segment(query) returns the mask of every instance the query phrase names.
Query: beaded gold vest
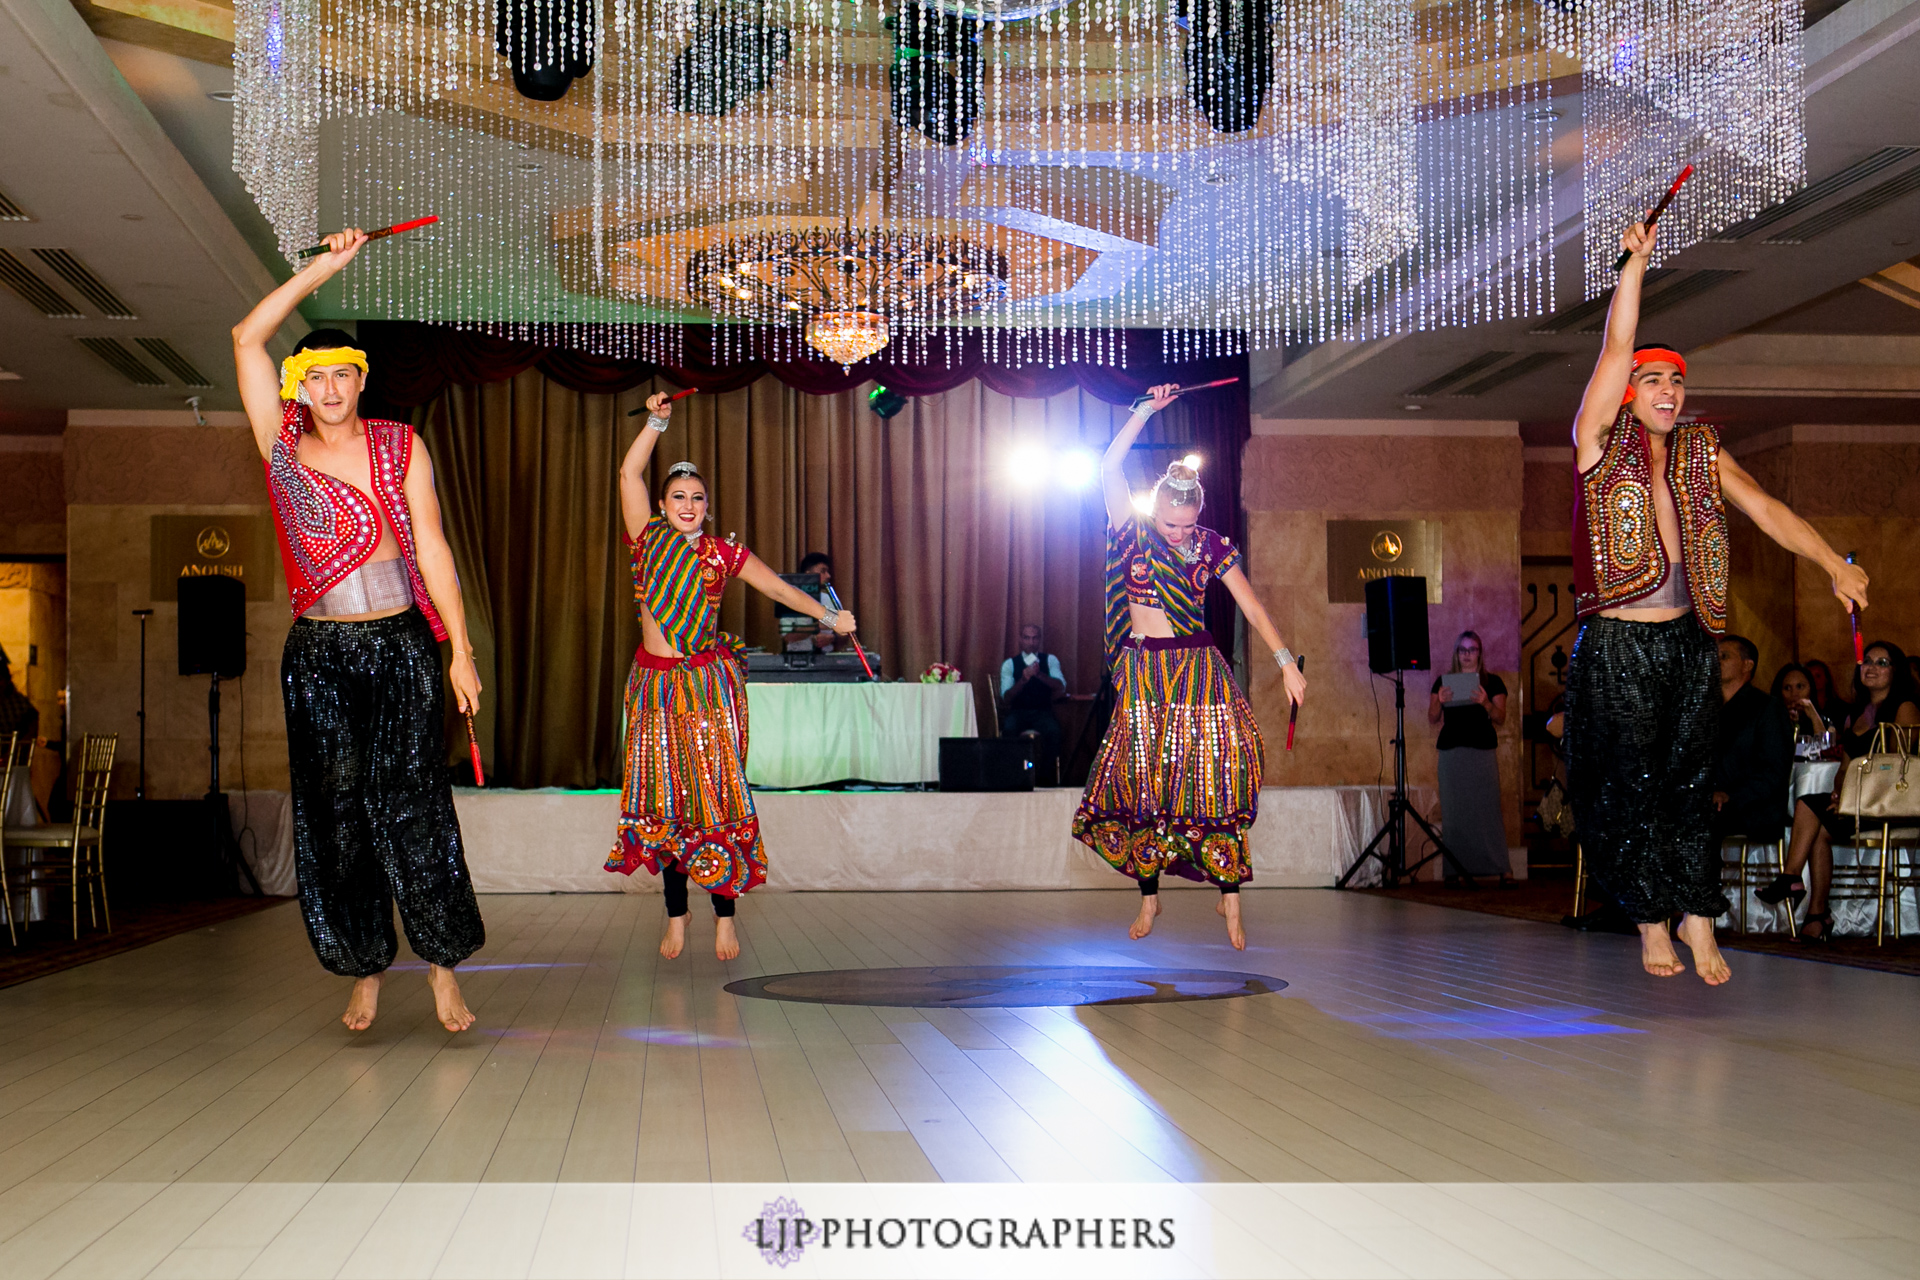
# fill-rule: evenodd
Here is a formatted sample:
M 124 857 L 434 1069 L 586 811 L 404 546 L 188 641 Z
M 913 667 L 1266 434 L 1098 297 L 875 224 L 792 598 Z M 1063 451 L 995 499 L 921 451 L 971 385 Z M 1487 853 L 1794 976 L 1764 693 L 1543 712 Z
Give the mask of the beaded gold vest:
M 1659 535 L 1654 506 L 1651 450 L 1645 428 L 1623 407 L 1599 462 L 1577 477 L 1571 528 L 1578 618 L 1629 605 L 1658 589 L 1668 576 L 1669 558 Z M 1676 427 L 1669 438 L 1666 478 L 1679 518 L 1682 560 L 1686 569 L 1695 616 L 1706 630 L 1715 635 L 1725 634 L 1728 578 L 1728 530 L 1717 465 L 1720 444 L 1716 426 L 1695 422 Z

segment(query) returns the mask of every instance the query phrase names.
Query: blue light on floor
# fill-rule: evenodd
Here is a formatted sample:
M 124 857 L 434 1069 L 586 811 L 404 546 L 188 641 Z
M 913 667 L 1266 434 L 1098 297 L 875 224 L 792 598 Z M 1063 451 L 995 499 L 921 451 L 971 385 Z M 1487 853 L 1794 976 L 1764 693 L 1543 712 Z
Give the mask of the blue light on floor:
M 683 1028 L 642 1026 L 621 1029 L 616 1033 L 625 1038 L 655 1044 L 689 1047 L 714 1048 L 744 1048 L 747 1044 L 744 1040 L 705 1033 Z
M 1644 1034 L 1644 1029 L 1592 1020 L 1603 1011 L 1590 1008 L 1555 1008 L 1511 1009 L 1486 1007 L 1436 1011 L 1409 1010 L 1402 1012 L 1366 1014 L 1348 1018 L 1392 1038 L 1470 1040 L 1533 1039 L 1603 1035 Z

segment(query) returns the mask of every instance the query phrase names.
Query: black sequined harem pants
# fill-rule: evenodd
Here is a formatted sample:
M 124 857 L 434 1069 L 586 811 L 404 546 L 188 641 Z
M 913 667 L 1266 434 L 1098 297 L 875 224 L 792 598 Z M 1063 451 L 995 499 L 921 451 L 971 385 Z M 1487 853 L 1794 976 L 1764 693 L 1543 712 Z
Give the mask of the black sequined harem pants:
M 1691 614 L 1669 622 L 1650 623 L 1595 617 L 1582 624 L 1569 666 L 1565 720 L 1570 790 L 1577 832 L 1591 874 L 1636 923 L 1656 922 L 1682 912 L 1716 919 L 1729 908 L 1720 888 L 1719 858 L 1711 834 L 1711 777 L 1720 708 L 1716 641 Z
M 295 621 L 284 648 L 281 678 L 288 734 L 295 858 L 302 911 L 314 949 L 326 969 L 355 978 L 380 973 L 392 964 L 398 948 L 391 915 L 397 902 L 411 949 L 428 962 L 451 968 L 484 944 L 484 929 L 463 851 L 445 760 L 443 674 L 436 642 L 422 613 L 411 609 L 394 617 L 362 622 Z

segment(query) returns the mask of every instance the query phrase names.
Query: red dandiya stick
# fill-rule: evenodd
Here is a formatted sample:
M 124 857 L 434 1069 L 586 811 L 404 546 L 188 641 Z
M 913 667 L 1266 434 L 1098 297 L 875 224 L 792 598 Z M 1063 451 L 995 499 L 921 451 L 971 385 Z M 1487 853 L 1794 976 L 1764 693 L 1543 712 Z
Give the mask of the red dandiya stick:
M 1241 380 L 1237 377 L 1230 377 L 1191 386 L 1177 387 L 1173 393 L 1176 396 L 1188 393 L 1233 384 Z M 1142 395 L 1133 402 L 1135 408 L 1150 401 L 1150 395 Z
M 667 402 L 669 404 L 698 393 L 698 388 L 692 388 L 669 396 Z M 648 411 L 644 404 L 640 407 L 628 412 L 627 417 L 633 417 Z
M 1694 167 L 1688 163 L 1680 172 L 1666 193 L 1651 211 L 1643 224 L 1651 230 L 1669 204 L 1677 194 L 1685 182 L 1694 173 Z M 1615 262 L 1613 269 L 1617 273 L 1623 270 L 1631 255 L 1630 251 L 1623 250 Z
M 1286 742 L 1286 749 L 1289 753 L 1293 749 L 1298 709 L 1298 703 L 1291 703 Z M 1304 671 L 1305 659 L 1304 655 L 1297 655 L 1295 661 L 1296 669 L 1303 677 Z
M 856 637 L 850 633 L 848 637 L 853 644 L 857 654 L 868 677 L 871 681 L 878 682 L 877 677 Z M 829 584 L 826 588 L 828 594 L 832 597 L 836 611 L 841 610 L 842 606 L 836 590 Z
M 393 225 L 365 233 L 368 241 L 377 240 L 438 222 L 437 214 Z M 324 242 L 298 251 L 295 256 L 299 259 L 309 258 L 327 251 L 328 247 Z
M 472 713 L 468 710 L 466 717 L 470 743 L 470 756 L 476 787 L 485 787 L 485 782 L 481 754 L 477 742 Z
M 1864 664 L 1864 644 L 1859 625 L 1858 611 L 1852 601 L 1848 601 L 1848 609 L 1857 666 Z M 1857 552 L 1850 552 L 1844 557 L 1847 564 L 1855 564 Z

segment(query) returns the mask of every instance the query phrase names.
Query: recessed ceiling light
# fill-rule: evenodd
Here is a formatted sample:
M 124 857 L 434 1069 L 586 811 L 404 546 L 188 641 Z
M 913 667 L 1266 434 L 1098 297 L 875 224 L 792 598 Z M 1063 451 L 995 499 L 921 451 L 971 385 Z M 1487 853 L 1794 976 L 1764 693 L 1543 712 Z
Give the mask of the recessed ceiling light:
M 541 169 L 541 164 L 536 162 L 525 162 L 517 165 L 517 169 L 523 172 L 535 172 Z
M 1553 121 L 1561 118 L 1561 112 L 1551 109 L 1537 109 L 1526 113 L 1524 118 L 1530 121 Z
M 1422 411 L 1422 405 L 1415 403 L 1407 403 L 1403 405 L 1403 411 L 1413 412 Z
M 1232 178 L 1230 174 L 1216 171 L 1206 175 L 1203 180 L 1205 184 L 1216 186 L 1226 185 L 1231 182 Z
M 206 98 L 221 103 L 230 104 L 236 100 L 236 92 L 232 90 L 220 90 L 207 93 Z

